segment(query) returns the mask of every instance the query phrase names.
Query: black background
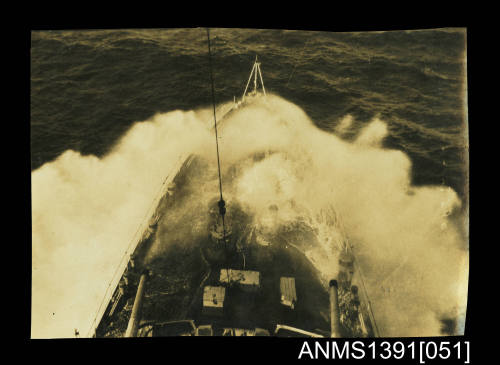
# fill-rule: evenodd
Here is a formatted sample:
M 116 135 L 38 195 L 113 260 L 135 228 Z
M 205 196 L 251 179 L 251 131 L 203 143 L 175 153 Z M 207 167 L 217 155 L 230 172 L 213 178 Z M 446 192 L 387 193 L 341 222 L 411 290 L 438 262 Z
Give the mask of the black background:
M 4 336 L 16 337 L 29 346 L 16 354 L 17 361 L 29 354 L 35 361 L 52 360 L 68 364 L 82 361 L 96 363 L 116 364 L 127 363 L 179 364 L 193 361 L 202 362 L 240 363 L 244 361 L 285 364 L 298 358 L 304 339 L 260 338 L 192 338 L 80 339 L 30 340 L 31 290 L 31 177 L 29 126 L 30 48 L 30 31 L 34 29 L 64 29 L 138 27 L 181 27 L 204 26 L 295 29 L 310 30 L 352 31 L 416 29 L 442 27 L 467 27 L 469 108 L 469 128 L 470 144 L 473 148 L 470 159 L 475 174 L 481 170 L 477 161 L 485 132 L 474 126 L 474 120 L 479 117 L 482 110 L 476 106 L 476 100 L 482 97 L 475 92 L 480 89 L 484 80 L 477 70 L 477 65 L 482 63 L 476 55 L 482 35 L 479 28 L 471 24 L 475 13 L 470 9 L 449 8 L 440 13 L 419 2 L 417 11 L 411 5 L 404 3 L 404 14 L 412 13 L 413 20 L 400 16 L 392 16 L 395 7 L 387 11 L 379 4 L 371 4 L 385 15 L 381 17 L 372 9 L 362 8 L 361 4 L 353 4 L 355 9 L 346 12 L 345 7 L 335 4 L 329 9 L 302 3 L 288 4 L 287 7 L 300 14 L 300 18 L 292 18 L 287 11 L 270 12 L 267 4 L 249 4 L 245 3 L 226 5 L 212 3 L 204 4 L 219 15 L 214 17 L 193 3 L 189 11 L 173 8 L 171 4 L 161 9 L 141 7 L 137 9 L 127 8 L 135 14 L 134 21 L 126 23 L 123 17 L 111 9 L 91 9 L 81 3 L 65 4 L 79 13 L 78 20 L 67 16 L 57 16 L 58 12 L 44 6 L 43 10 L 30 8 L 32 16 L 24 17 L 23 39 L 24 51 L 24 71 L 24 122 L 20 122 L 22 143 L 16 154 L 17 164 L 25 174 L 24 184 L 17 184 L 22 190 L 17 195 L 25 198 L 15 206 L 23 211 L 12 213 L 21 226 L 16 235 L 15 248 L 22 250 L 17 255 L 16 263 L 24 263 L 24 275 L 11 275 L 21 280 L 19 285 L 14 284 L 14 291 L 10 292 L 10 288 L 3 288 L 8 294 L 4 300 L 10 309 L 18 309 L 21 313 L 6 316 L 15 319 L 15 324 L 11 325 L 4 321 Z M 484 266 L 480 253 L 482 237 L 480 228 L 473 228 L 470 232 L 473 241 L 470 258 L 469 291 L 465 336 L 455 337 L 392 339 L 376 339 L 377 342 L 414 341 L 449 341 L 453 344 L 458 340 L 471 342 L 471 359 L 479 358 L 481 352 L 487 349 L 476 328 L 479 316 L 473 313 L 481 306 L 482 297 L 490 297 L 490 293 L 480 288 L 483 273 L 475 270 Z M 494 302 L 490 301 L 484 308 L 481 322 L 486 322 L 486 326 L 494 326 Z M 476 226 L 481 209 L 472 203 L 472 226 Z M 249 11 L 247 20 L 243 20 L 234 16 Z M 351 339 L 350 341 L 363 341 L 367 346 L 373 339 Z M 88 13 L 100 14 L 98 19 L 83 16 Z M 138 21 L 137 14 L 143 15 L 142 22 Z M 460 15 L 454 14 L 453 9 L 461 11 Z M 180 19 L 176 14 L 183 14 L 184 19 Z M 21 291 L 18 296 L 14 294 L 16 289 Z M 490 348 L 493 355 L 498 350 Z M 251 11 L 252 6 L 259 13 Z M 120 7 L 128 7 L 123 2 Z M 307 340 L 312 347 L 313 341 Z

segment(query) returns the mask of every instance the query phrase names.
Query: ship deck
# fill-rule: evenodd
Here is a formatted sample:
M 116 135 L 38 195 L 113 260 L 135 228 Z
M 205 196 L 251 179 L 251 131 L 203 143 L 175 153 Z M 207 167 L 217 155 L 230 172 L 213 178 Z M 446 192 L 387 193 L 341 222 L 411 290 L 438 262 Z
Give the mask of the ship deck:
M 260 286 L 256 292 L 248 292 L 235 285 L 226 288 L 226 300 L 224 304 L 225 309 L 222 317 L 204 315 L 202 311 L 202 297 L 198 294 L 194 299 L 188 314 L 198 325 L 211 324 L 215 327 L 246 328 L 263 328 L 272 333 L 277 324 L 285 324 L 310 331 L 329 332 L 329 321 L 328 316 L 329 306 L 328 293 L 318 280 L 314 269 L 301 253 L 291 247 L 264 247 L 254 243 L 248 245 L 245 251 L 245 268 L 240 257 L 233 257 L 232 263 L 241 263 L 237 265 L 233 264 L 230 268 L 258 271 L 260 275 Z M 295 277 L 298 300 L 294 310 L 282 305 L 280 301 L 280 277 Z M 225 266 L 216 264 L 211 267 L 211 274 L 204 285 L 219 285 L 220 270 Z M 235 252 L 235 256 L 242 255 Z
M 326 284 L 321 282 L 318 272 L 303 253 L 293 246 L 280 242 L 272 242 L 268 247 L 258 244 L 251 233 L 251 221 L 242 217 L 238 217 L 242 224 L 233 224 L 233 237 L 246 237 L 240 245 L 241 251 L 234 250 L 230 252 L 215 248 L 208 234 L 192 234 L 192 228 L 185 224 L 185 231 L 179 231 L 179 222 L 189 222 L 189 217 L 169 215 L 176 207 L 185 204 L 201 176 L 192 172 L 201 168 L 200 163 L 195 157 L 175 178 L 176 191 L 167 199 L 163 199 L 158 209 L 162 214 L 154 233 L 136 251 L 136 267 L 127 274 L 129 283 L 125 294 L 116 307 L 115 313 L 110 316 L 108 310 L 103 317 L 96 332 L 97 337 L 121 337 L 125 332 L 132 308 L 140 272 L 146 267 L 153 273 L 147 280 L 142 311 L 142 323 L 160 323 L 190 319 L 195 321 L 196 326 L 212 324 L 215 335 L 221 335 L 223 328 L 267 329 L 272 335 L 278 323 L 329 336 L 330 327 L 329 314 L 329 299 Z M 224 305 L 224 313 L 222 317 L 205 315 L 202 310 L 203 290 L 204 286 L 220 286 L 220 270 L 225 268 L 251 270 L 260 272 L 260 287 L 256 293 L 248 293 L 235 286 L 226 287 L 226 299 Z M 292 309 L 280 303 L 280 277 L 294 277 L 298 301 Z M 162 251 L 147 260 L 148 252 L 166 236 L 171 240 Z M 344 327 L 345 337 L 351 337 L 352 331 Z

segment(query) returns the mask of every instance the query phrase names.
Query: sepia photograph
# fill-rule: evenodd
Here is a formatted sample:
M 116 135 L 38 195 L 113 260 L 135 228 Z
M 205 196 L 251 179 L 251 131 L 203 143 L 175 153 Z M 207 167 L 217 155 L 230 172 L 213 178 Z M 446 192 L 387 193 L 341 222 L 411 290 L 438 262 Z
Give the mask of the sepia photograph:
M 469 156 L 466 28 L 338 31 L 190 27 L 186 28 L 110 29 L 42 29 L 30 31 L 30 128 L 31 166 L 31 339 L 202 336 L 259 336 L 313 338 L 349 338 L 463 336 L 465 331 L 469 278 Z

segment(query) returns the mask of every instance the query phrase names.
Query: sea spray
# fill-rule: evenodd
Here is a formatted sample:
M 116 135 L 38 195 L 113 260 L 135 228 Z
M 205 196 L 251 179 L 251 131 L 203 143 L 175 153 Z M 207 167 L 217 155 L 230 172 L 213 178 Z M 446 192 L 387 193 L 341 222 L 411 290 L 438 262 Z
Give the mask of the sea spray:
M 467 298 L 468 254 L 464 238 L 450 220 L 449 213 L 460 209 L 461 203 L 456 193 L 451 188 L 436 186 L 411 186 L 411 161 L 403 152 L 381 148 L 381 142 L 388 132 L 385 123 L 377 117 L 360 133 L 353 143 L 348 143 L 331 134 L 318 130 L 296 106 L 275 97 L 255 107 L 260 111 L 245 111 L 230 124 L 232 138 L 238 130 L 245 130 L 251 123 L 266 124 L 264 139 L 271 146 L 284 152 L 268 158 L 249 168 L 237 184 L 241 192 L 234 194 L 259 216 L 267 213 L 269 204 L 275 204 L 284 220 L 292 216 L 288 208 L 293 200 L 294 207 L 307 207 L 303 211 L 317 212 L 325 208 L 325 202 L 330 202 L 342 218 L 347 236 L 364 271 L 370 296 L 381 332 L 384 336 L 430 336 L 442 334 L 442 318 L 453 318 L 463 322 Z M 249 149 L 255 144 L 248 140 L 251 146 L 243 147 L 232 143 L 223 131 L 224 147 L 232 157 L 245 148 Z M 320 271 L 331 271 L 330 265 L 322 265 Z M 269 110 L 269 118 L 263 118 L 264 110 Z M 250 115 L 260 115 L 257 120 Z
M 183 152 L 196 152 L 199 147 L 207 145 L 207 141 L 212 140 L 204 113 L 175 111 L 153 117 L 150 121 L 135 124 L 117 144 L 109 154 L 101 158 L 93 156 L 83 156 L 73 151 L 67 151 L 56 160 L 46 164 L 32 173 L 32 213 L 33 223 L 32 248 L 32 337 L 72 337 L 75 327 L 82 335 L 86 334 L 116 268 L 162 183 Z
M 348 239 L 363 270 L 379 328 L 383 336 L 428 336 L 441 334 L 441 318 L 456 318 L 465 311 L 468 265 L 468 252 L 465 240 L 449 219 L 462 204 L 454 191 L 448 188 L 428 186 L 416 187 L 410 183 L 411 161 L 402 151 L 382 149 L 381 143 L 387 132 L 386 124 L 377 117 L 350 143 L 332 134 L 319 130 L 299 107 L 275 95 L 270 96 L 236 111 L 225 120 L 220 132 L 220 145 L 225 197 L 230 208 L 231 201 L 236 202 L 253 217 L 255 224 L 275 234 L 288 225 L 300 222 L 310 227 L 316 238 L 289 242 L 304 248 L 308 256 L 325 278 L 336 273 L 336 251 Z M 179 111 L 156 116 L 150 122 L 136 124 L 123 138 L 110 154 L 100 159 L 69 151 L 33 173 L 33 337 L 70 337 L 74 328 L 79 328 L 81 333 L 90 322 L 115 266 L 159 185 L 181 152 L 192 152 L 201 156 L 213 171 L 216 163 L 213 136 L 204 120 L 208 115 L 206 111 L 196 113 Z M 216 181 L 208 178 L 194 197 L 208 203 L 216 191 L 207 187 Z M 188 200 L 181 210 L 203 206 Z M 266 153 L 262 159 L 253 162 L 252 155 Z M 323 214 L 332 208 L 336 215 Z

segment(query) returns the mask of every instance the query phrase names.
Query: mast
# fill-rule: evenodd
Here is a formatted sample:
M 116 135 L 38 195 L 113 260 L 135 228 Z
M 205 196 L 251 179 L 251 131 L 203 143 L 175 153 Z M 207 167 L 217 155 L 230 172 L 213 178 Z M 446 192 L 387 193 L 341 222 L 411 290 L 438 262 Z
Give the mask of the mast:
M 244 91 L 242 97 L 241 101 L 243 102 L 247 93 L 248 88 L 253 75 L 254 87 L 253 92 L 250 94 L 256 94 L 257 92 L 258 82 L 259 78 L 264 96 L 266 96 L 266 93 L 263 80 L 262 73 L 260 67 L 260 62 L 258 62 L 258 58 L 257 54 L 249 77 Z
M 257 91 L 257 75 L 258 71 L 257 73 L 258 67 L 257 56 L 256 54 L 255 64 L 254 81 L 254 93 L 258 92 Z
M 243 94 L 242 96 L 242 100 L 243 102 L 245 97 L 251 78 L 252 78 L 252 74 L 253 74 L 256 67 L 256 66 L 255 62 L 253 66 L 248 80 Z
M 266 96 L 266 93 L 263 80 L 262 75 L 262 73 L 260 67 L 260 63 L 257 64 L 260 77 L 262 87 L 264 96 Z

